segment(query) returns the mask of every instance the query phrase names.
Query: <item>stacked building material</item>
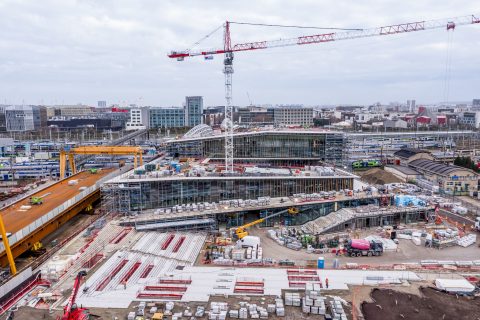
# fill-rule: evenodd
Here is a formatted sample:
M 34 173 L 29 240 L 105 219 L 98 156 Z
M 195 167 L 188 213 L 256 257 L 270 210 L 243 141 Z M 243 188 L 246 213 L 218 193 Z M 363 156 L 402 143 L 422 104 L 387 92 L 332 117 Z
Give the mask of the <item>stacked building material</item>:
M 477 239 L 476 234 L 469 234 L 457 240 L 457 244 L 460 246 L 465 247 L 467 247 L 475 243 Z
M 283 301 L 281 298 L 277 298 L 279 299 L 275 299 L 275 309 L 277 317 L 284 317 L 285 315 L 285 309 Z
M 320 285 L 308 284 L 305 292 L 305 296 L 302 300 L 302 310 L 304 313 L 325 315 L 326 309 L 325 302 L 325 298 L 321 296 L 320 291 Z
M 332 319 L 337 320 L 346 320 L 348 319 L 346 314 L 344 310 L 342 305 L 342 301 L 338 297 L 334 297 L 334 300 L 330 301 L 330 306 Z
M 224 302 L 211 302 L 211 304 L 209 314 L 209 320 L 225 320 L 227 315 L 228 308 L 228 304 Z
M 288 306 L 296 306 L 300 307 L 301 305 L 301 297 L 299 293 L 298 292 L 292 293 L 294 292 L 289 292 L 285 293 L 285 305 Z

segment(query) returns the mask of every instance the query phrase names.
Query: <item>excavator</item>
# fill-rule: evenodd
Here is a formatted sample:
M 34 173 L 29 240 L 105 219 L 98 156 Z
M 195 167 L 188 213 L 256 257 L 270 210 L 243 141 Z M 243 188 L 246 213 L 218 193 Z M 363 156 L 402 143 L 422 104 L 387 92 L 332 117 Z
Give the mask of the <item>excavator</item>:
M 86 277 L 87 273 L 83 270 L 77 274 L 72 291 L 71 296 L 70 296 L 67 304 L 64 308 L 64 312 L 63 316 L 57 318 L 57 320 L 90 320 L 90 315 L 88 309 L 84 308 L 79 308 L 75 302 L 82 280 Z
M 286 213 L 294 215 L 299 213 L 299 209 L 295 207 L 291 207 L 291 208 L 286 209 L 265 217 L 243 225 L 235 229 L 235 233 L 237 238 L 240 239 L 245 238 L 243 237 L 248 236 L 248 232 L 245 230 L 250 227 L 261 223 L 269 219 L 283 214 Z

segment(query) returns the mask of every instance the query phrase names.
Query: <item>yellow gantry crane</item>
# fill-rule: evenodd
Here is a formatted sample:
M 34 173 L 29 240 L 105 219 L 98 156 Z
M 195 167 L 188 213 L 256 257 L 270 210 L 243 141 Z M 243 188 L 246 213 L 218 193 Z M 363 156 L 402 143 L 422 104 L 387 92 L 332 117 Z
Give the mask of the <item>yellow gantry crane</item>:
M 134 155 L 134 165 L 135 169 L 138 165 L 143 165 L 142 151 L 141 147 L 127 146 L 82 146 L 78 147 L 74 147 L 67 150 L 63 149 L 60 152 L 60 177 L 61 179 L 65 178 L 67 162 L 68 157 L 68 164 L 71 170 L 72 174 L 77 173 L 74 156 L 77 155 Z

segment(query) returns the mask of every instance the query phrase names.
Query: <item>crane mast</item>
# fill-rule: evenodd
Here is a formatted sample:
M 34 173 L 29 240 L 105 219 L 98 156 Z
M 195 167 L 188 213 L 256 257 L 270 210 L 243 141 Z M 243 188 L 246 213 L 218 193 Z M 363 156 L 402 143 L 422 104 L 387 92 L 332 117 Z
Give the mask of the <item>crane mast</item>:
M 233 173 L 234 152 L 233 139 L 233 117 L 232 94 L 232 78 L 234 72 L 233 63 L 234 54 L 231 50 L 231 43 L 229 22 L 226 22 L 224 28 L 224 48 L 225 52 L 224 57 L 224 70 L 223 70 L 225 77 L 225 123 L 225 173 Z

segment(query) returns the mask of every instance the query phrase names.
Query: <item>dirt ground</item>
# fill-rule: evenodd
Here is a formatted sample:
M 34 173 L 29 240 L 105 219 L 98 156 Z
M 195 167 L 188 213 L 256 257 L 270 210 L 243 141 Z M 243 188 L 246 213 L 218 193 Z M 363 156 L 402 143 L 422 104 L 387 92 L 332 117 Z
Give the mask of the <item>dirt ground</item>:
M 458 297 L 437 291 L 432 288 L 420 287 L 421 296 L 413 294 L 395 291 L 391 289 L 373 289 L 371 293 L 372 302 L 364 302 L 362 305 L 362 310 L 365 320 L 406 320 L 410 319 L 435 320 L 441 319 L 476 320 L 480 319 L 480 300 L 464 297 Z
M 370 184 L 374 184 L 385 185 L 383 184 L 402 182 L 401 180 L 392 174 L 383 170 L 383 169 L 378 168 L 374 168 L 361 173 L 360 172 L 361 178 L 361 180 L 366 182 Z

